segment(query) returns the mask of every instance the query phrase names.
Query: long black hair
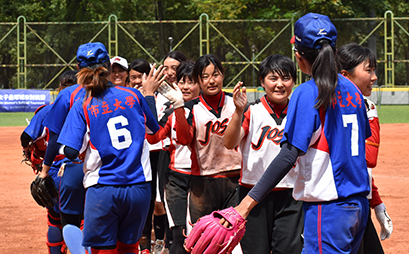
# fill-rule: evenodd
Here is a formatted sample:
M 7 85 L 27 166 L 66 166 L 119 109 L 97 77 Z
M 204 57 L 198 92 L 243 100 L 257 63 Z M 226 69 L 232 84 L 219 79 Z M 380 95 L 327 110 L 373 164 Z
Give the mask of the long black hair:
M 323 39 L 320 40 L 315 43 L 322 46 L 320 49 L 310 49 L 301 47 L 295 44 L 295 48 L 302 57 L 310 64 L 311 64 L 312 76 L 314 79 L 319 92 L 315 106 L 317 109 L 321 107 L 325 109 L 330 105 L 335 95 L 335 89 L 337 85 L 339 68 L 339 63 L 336 56 L 336 47 L 330 47 L 330 41 Z

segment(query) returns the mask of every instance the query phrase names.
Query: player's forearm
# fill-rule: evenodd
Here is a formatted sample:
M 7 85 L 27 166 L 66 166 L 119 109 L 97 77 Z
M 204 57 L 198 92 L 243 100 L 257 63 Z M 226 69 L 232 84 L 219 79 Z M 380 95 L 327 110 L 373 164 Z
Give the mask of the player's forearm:
M 229 149 L 232 149 L 236 147 L 240 142 L 243 136 L 243 131 L 241 125 L 243 116 L 243 112 L 238 112 L 237 109 L 236 109 L 226 129 L 224 136 L 224 146 Z
M 250 212 L 258 203 L 258 202 L 248 195 L 246 195 L 244 199 L 240 202 L 238 206 L 235 207 L 235 210 L 245 219 L 247 218 Z
M 190 144 L 193 138 L 193 132 L 192 127 L 187 121 L 185 114 L 184 107 L 175 109 L 175 114 L 176 120 L 175 129 L 178 142 L 183 145 L 187 145 Z
M 49 138 L 47 147 L 44 159 L 44 165 L 49 166 L 51 166 L 55 158 L 58 154 L 59 149 L 60 145 L 57 143 L 58 135 L 52 131 L 49 131 Z

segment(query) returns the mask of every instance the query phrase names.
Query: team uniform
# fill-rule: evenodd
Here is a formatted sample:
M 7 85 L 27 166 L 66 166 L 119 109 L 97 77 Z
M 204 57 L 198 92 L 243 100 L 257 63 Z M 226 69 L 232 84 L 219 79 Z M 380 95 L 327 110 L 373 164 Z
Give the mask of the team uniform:
M 368 98 L 364 97 L 365 104 L 370 127 L 372 135 L 366 141 L 366 159 L 372 187 L 371 192 L 368 196 L 370 207 L 375 210 L 375 213 L 386 209 L 386 208 L 381 199 L 378 192 L 378 189 L 374 182 L 374 178 L 370 176 L 372 176 L 372 169 L 377 166 L 377 162 L 380 140 L 380 127 L 378 115 L 376 105 L 371 101 Z M 368 221 L 363 238 L 360 248 L 358 253 L 363 254 L 363 253 L 380 254 L 384 253 L 383 249 L 376 231 L 371 218 L 371 212 L 369 212 L 368 217 Z
M 252 210 L 247 218 L 246 229 L 246 233 L 241 241 L 241 246 L 244 254 L 249 253 L 301 253 L 303 244 L 302 240 L 303 222 L 302 202 L 293 199 L 292 193 L 296 177 L 297 169 L 296 167 L 289 172 L 267 196 Z M 269 103 L 266 95 L 249 105 L 244 114 L 244 119 L 242 125 L 244 132 L 244 136 L 239 146 L 242 154 L 242 167 L 238 190 L 239 200 L 242 200 L 259 180 L 271 161 L 276 157 L 280 150 L 280 143 L 286 122 L 287 106 L 283 109 L 281 115 L 277 115 L 274 109 L 274 104 Z
M 64 173 L 61 179 L 60 188 L 60 211 L 66 214 L 82 215 L 84 211 L 85 194 L 85 190 L 82 184 L 82 181 L 84 176 L 82 163 L 77 160 L 73 163 L 67 163 L 69 160 L 65 161 L 65 168 Z M 51 131 L 59 135 L 68 114 L 75 101 L 84 99 L 85 94 L 85 90 L 81 85 L 76 84 L 60 91 L 47 116 L 44 121 L 44 125 Z
M 216 110 L 211 107 L 207 102 L 203 94 L 196 98 L 190 101 L 185 103 L 185 108 L 188 112 L 187 121 L 189 125 L 189 129 L 181 128 L 178 118 L 180 115 L 176 113 L 176 122 L 175 126 L 177 139 L 182 145 L 189 145 L 191 152 L 191 186 L 189 202 L 189 209 L 192 223 L 196 222 L 199 218 L 215 210 L 221 209 L 236 205 L 236 191 L 241 165 L 241 154 L 236 150 L 230 150 L 224 147 L 224 143 L 223 139 L 225 130 L 235 110 L 235 106 L 231 94 L 221 93 L 220 100 Z
M 159 121 L 160 129 L 155 135 L 148 136 L 148 142 L 155 143 L 168 138 L 170 141 L 169 149 L 170 157 L 168 180 L 165 186 L 165 202 L 169 226 L 171 228 L 175 226 L 181 226 L 186 225 L 187 205 L 187 200 L 189 189 L 191 170 L 191 158 L 190 160 L 191 153 L 189 147 L 182 145 L 177 141 L 175 127 L 176 120 L 173 108 L 171 108 L 164 111 L 164 114 L 161 120 Z
M 314 107 L 318 93 L 318 89 L 313 79 L 300 85 L 294 92 L 289 105 L 287 119 L 282 142 L 288 142 L 303 152 L 303 156 L 298 157 L 299 172 L 294 187 L 293 195 L 295 199 L 303 201 L 305 221 L 304 230 L 304 246 L 303 253 L 340 253 L 344 251 L 354 253 L 358 250 L 367 220 L 369 204 L 366 197 L 370 189 L 369 182 L 362 179 L 368 179 L 365 157 L 365 140 L 358 137 L 367 138 L 371 135 L 363 97 L 359 89 L 350 81 L 339 75 L 334 99 L 326 111 Z
M 62 249 L 64 248 L 64 241 L 62 240 L 61 233 L 62 225 L 61 227 L 59 204 L 58 200 L 55 200 L 55 204 L 54 207 L 47 207 L 47 222 L 48 226 L 53 228 L 49 228 L 47 235 L 47 245 L 50 250 L 50 253 L 62 253 Z M 45 145 L 48 141 L 48 129 L 43 125 L 44 119 L 47 115 L 51 109 L 51 105 L 45 106 L 34 115 L 29 124 L 24 131 L 26 133 L 30 136 L 33 142 L 43 142 Z M 50 169 L 49 174 L 53 179 L 55 183 L 56 188 L 59 189 L 60 181 L 60 177 L 58 176 L 58 172 L 64 156 L 57 156 L 54 161 Z M 58 239 L 55 241 L 54 239 L 56 235 Z
M 57 142 L 81 152 L 85 152 L 84 167 L 84 187 L 87 188 L 84 218 L 84 231 L 83 245 L 95 247 L 116 245 L 118 241 L 127 244 L 135 244 L 141 235 L 148 211 L 151 189 L 150 182 L 152 178 L 150 167 L 147 165 L 149 153 L 144 133 L 156 132 L 159 127 L 144 97 L 136 89 L 114 86 L 109 82 L 108 87 L 99 98 L 88 97 L 85 102 L 77 101 L 70 112 Z

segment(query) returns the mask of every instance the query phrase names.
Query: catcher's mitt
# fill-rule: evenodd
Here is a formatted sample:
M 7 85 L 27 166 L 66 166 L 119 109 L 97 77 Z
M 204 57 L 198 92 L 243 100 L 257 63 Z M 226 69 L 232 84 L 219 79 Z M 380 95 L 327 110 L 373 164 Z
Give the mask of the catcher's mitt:
M 232 207 L 219 211 L 215 211 L 208 215 L 201 217 L 194 226 L 188 237 L 185 240 L 184 248 L 187 252 L 191 252 L 194 254 L 212 254 L 231 253 L 236 245 L 238 244 L 244 235 L 245 231 L 245 226 L 246 220 Z M 223 218 L 231 224 L 231 227 L 225 227 L 219 222 Z
M 31 184 L 31 193 L 34 199 L 40 206 L 47 207 L 53 207 L 56 202 L 57 204 L 58 198 L 58 192 L 56 186 L 55 188 L 55 183 L 52 177 L 48 176 L 47 177 L 43 179 L 39 177 L 39 174 Z
M 29 146 L 25 148 L 23 148 L 23 158 L 24 156 L 23 162 L 32 167 L 34 173 L 37 174 L 42 170 L 42 164 L 44 159 L 45 153 L 47 146 L 47 142 L 45 138 L 40 138 L 42 139 L 39 139 L 34 142 L 30 142 Z

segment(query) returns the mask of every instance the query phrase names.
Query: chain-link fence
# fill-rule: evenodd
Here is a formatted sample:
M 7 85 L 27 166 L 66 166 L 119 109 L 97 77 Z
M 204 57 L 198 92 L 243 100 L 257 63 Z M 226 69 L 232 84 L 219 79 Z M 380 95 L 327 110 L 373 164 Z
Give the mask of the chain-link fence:
M 137 58 L 143 58 L 153 63 L 161 63 L 168 52 L 174 50 L 180 50 L 192 60 L 196 60 L 200 55 L 211 53 L 220 58 L 226 70 L 225 87 L 231 89 L 238 80 L 244 81 L 247 87 L 258 87 L 260 83 L 258 77 L 258 65 L 267 55 L 280 54 L 293 57 L 292 46 L 289 41 L 293 34 L 293 25 L 300 15 L 294 14 L 292 19 L 268 20 L 210 20 L 206 14 L 202 14 L 197 20 L 157 21 L 118 21 L 115 15 L 111 15 L 107 21 L 95 22 L 30 22 L 21 16 L 13 23 L 0 23 L 0 68 L 1 88 L 22 88 L 55 89 L 59 84 L 58 76 L 67 69 L 75 69 L 77 48 L 81 44 L 92 41 L 99 41 L 105 44 L 111 56 L 119 55 L 126 58 L 129 62 Z M 384 17 L 351 19 L 331 19 L 339 31 L 338 47 L 350 42 L 355 42 L 371 48 L 376 52 L 378 60 L 378 85 L 384 87 L 406 87 L 409 79 L 409 18 L 395 17 L 388 10 Z M 299 72 L 298 84 L 308 78 Z

